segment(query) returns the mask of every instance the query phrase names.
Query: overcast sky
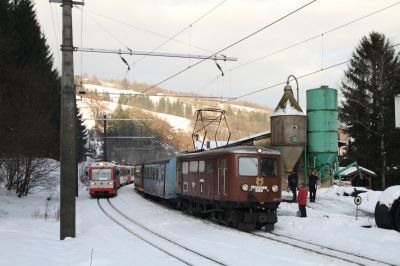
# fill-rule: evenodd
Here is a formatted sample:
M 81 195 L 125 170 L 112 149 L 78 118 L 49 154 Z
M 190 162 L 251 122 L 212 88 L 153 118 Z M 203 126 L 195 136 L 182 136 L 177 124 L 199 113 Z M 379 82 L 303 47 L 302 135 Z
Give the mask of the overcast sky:
M 225 74 L 223 77 L 213 61 L 205 61 L 159 86 L 170 90 L 201 93 L 205 95 L 236 97 L 285 81 L 290 74 L 299 77 L 308 73 L 348 60 L 363 35 L 376 31 L 383 33 L 395 44 L 400 43 L 400 4 L 334 31 L 325 33 L 335 28 L 398 2 L 394 0 L 319 0 L 233 47 L 223 51 L 224 55 L 238 58 L 238 62 L 219 62 Z M 222 49 L 293 11 L 311 1 L 295 0 L 134 0 L 86 0 L 82 15 L 80 8 L 74 8 L 73 16 L 74 24 L 74 45 L 89 48 L 114 49 L 130 49 L 140 51 L 151 51 L 167 39 L 162 36 L 172 36 L 183 29 L 187 28 L 172 41 L 159 48 L 157 52 L 209 55 Z M 75 74 L 85 73 L 103 78 L 127 79 L 150 84 L 156 84 L 196 62 L 196 60 L 155 57 L 146 57 L 135 64 L 127 74 L 127 67 L 117 55 L 84 53 L 81 60 L 81 53 L 75 53 Z M 59 4 L 51 4 L 46 0 L 35 0 L 38 18 L 53 53 L 56 65 L 60 66 L 61 55 L 59 49 L 61 38 L 61 8 Z M 305 107 L 305 91 L 323 85 L 339 89 L 340 84 L 346 64 L 299 79 L 301 105 Z M 281 85 L 243 98 L 245 100 L 271 107 L 276 107 L 285 86 Z M 302 44 L 247 65 L 241 65 L 317 35 L 321 36 Z M 142 57 L 128 55 L 123 57 L 131 64 Z M 192 23 L 221 3 L 223 3 L 197 23 Z M 292 82 L 292 87 L 296 89 L 296 84 Z

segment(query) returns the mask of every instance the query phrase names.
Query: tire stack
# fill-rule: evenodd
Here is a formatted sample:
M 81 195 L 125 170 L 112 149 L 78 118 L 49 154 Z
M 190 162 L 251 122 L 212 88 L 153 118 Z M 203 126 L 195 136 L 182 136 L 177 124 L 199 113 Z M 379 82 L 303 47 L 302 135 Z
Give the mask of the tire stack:
M 400 232 L 400 198 L 396 200 L 395 200 L 390 208 L 386 205 L 382 204 L 378 201 L 375 208 L 375 217 L 376 225 L 380 228 L 390 229 L 394 229 Z

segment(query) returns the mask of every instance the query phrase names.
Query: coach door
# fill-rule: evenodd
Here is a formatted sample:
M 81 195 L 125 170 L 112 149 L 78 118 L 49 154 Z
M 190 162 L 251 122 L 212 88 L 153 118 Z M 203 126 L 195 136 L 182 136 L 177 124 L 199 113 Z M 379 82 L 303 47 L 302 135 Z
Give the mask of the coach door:
M 218 194 L 220 198 L 224 198 L 227 194 L 227 189 L 226 185 L 227 179 L 226 175 L 227 169 L 227 160 L 225 159 L 219 159 L 218 162 Z

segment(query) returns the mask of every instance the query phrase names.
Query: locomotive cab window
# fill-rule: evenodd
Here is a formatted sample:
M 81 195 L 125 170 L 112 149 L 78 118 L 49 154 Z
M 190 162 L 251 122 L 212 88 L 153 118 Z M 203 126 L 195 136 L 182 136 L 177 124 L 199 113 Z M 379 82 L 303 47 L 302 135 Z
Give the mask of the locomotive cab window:
M 261 158 L 261 175 L 264 176 L 277 176 L 277 160 L 273 158 Z
M 213 173 L 214 169 L 214 167 L 212 161 L 207 161 L 206 164 L 206 172 L 209 173 Z
M 184 174 L 188 174 L 188 162 L 183 162 L 182 165 L 182 173 Z
M 198 161 L 190 161 L 189 166 L 189 172 L 197 172 L 198 170 Z
M 205 161 L 199 161 L 199 172 L 204 172 L 205 168 Z
M 242 176 L 258 176 L 258 158 L 256 157 L 239 157 L 239 175 Z

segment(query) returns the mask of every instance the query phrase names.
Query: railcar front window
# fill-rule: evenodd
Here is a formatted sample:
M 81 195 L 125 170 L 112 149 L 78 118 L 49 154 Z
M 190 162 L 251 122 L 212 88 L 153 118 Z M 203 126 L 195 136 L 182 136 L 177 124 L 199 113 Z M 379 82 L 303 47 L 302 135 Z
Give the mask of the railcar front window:
M 92 168 L 92 180 L 108 180 L 112 179 L 112 169 L 104 168 L 97 168 L 99 169 L 94 168 L 93 170 Z
M 258 158 L 256 157 L 239 157 L 239 175 L 242 176 L 257 176 L 258 174 Z
M 277 176 L 277 160 L 273 158 L 261 158 L 261 175 L 264 176 Z

